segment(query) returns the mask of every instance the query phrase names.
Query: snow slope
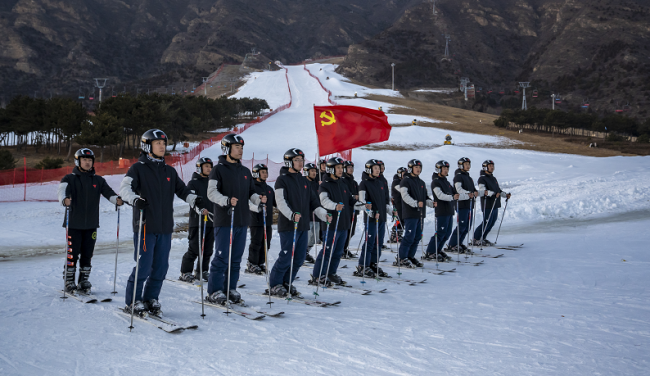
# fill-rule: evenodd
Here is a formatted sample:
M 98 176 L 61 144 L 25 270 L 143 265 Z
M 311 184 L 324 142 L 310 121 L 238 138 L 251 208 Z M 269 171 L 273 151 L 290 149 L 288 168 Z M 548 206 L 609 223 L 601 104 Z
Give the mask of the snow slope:
M 457 145 L 438 147 L 448 130 L 409 126 L 394 128 L 386 145 L 403 147 L 404 151 L 354 149 L 353 160 L 359 167 L 369 158 L 381 158 L 387 165 L 387 177 L 413 157 L 424 161 L 423 179 L 429 183 L 435 161 L 446 158 L 454 167 L 457 159 L 465 155 L 475 162 L 471 175 L 476 181 L 481 160 L 494 159 L 501 186 L 512 194 L 498 244 L 526 243 L 520 251 L 485 249 L 484 253 L 506 253 L 499 259 L 483 258 L 485 266 L 441 265 L 458 271 L 440 276 L 420 271 L 404 270 L 403 277 L 428 279 L 418 286 L 371 281 L 367 288 L 389 288 L 385 294 L 359 295 L 332 289 L 321 292 L 321 299 L 342 301 L 340 307 L 318 308 L 277 302 L 274 307 L 286 311 L 285 317 L 254 322 L 207 308 L 205 321 L 199 317 L 201 307 L 188 301 L 199 298 L 199 290 L 165 282 L 160 298 L 166 315 L 177 321 L 198 323 L 199 330 L 173 336 L 140 323 L 131 334 L 125 321 L 113 313 L 123 302 L 125 281 L 133 265 L 129 210 L 122 210 L 122 227 L 115 302 L 87 306 L 59 299 L 53 290 L 61 285 L 63 208 L 57 203 L 2 203 L 0 256 L 46 254 L 41 256 L 0 263 L 0 339 L 0 375 L 63 374 L 187 374 L 375 374 L 379 375 L 484 374 L 530 375 L 549 374 L 649 374 L 650 286 L 648 244 L 650 237 L 645 229 L 650 225 L 650 159 L 646 157 L 597 158 L 499 148 L 482 148 L 481 144 L 508 144 L 504 138 L 460 133 L 452 134 Z M 297 146 L 312 156 L 317 149 L 311 106 L 327 104 L 327 94 L 301 66 L 287 68 L 293 99 L 292 107 L 245 131 L 245 158 L 269 154 L 271 159 L 279 162 L 285 150 Z M 105 296 L 112 290 L 116 215 L 110 203 L 102 202 L 97 254 L 93 259 L 92 283 L 97 294 Z M 237 95 L 276 100 L 272 107 L 289 102 L 284 72 L 263 72 L 250 77 Z M 316 75 L 330 75 L 324 84 L 338 97 L 365 90 L 337 77 L 332 66 L 315 64 L 307 67 Z M 187 241 L 181 235 L 173 240 L 168 278 L 176 278 Z M 240 291 L 262 291 L 266 280 L 242 273 L 240 281 L 247 286 Z M 387 105 L 361 98 L 335 99 L 339 102 L 373 108 Z M 344 261 L 338 274 L 357 287 L 361 284 L 350 276 L 355 262 Z M 305 284 L 310 271 L 306 267 L 299 271 L 298 289 L 308 296 L 313 290 Z M 433 216 L 429 211 L 424 231 L 425 244 L 433 233 Z M 280 250 L 278 235 L 274 233 L 269 258 L 271 264 Z M 244 294 L 248 304 L 264 307 L 264 298 Z M 187 206 L 176 201 L 177 222 L 183 221 Z M 215 146 L 202 154 L 215 159 L 221 152 Z M 120 176 L 109 176 L 107 181 L 117 189 Z M 352 243 L 355 249 L 361 236 L 361 223 Z M 407 118 L 388 118 L 393 124 L 410 122 Z M 384 270 L 395 276 L 396 270 L 384 263 Z M 382 258 L 391 260 L 395 255 L 387 251 Z

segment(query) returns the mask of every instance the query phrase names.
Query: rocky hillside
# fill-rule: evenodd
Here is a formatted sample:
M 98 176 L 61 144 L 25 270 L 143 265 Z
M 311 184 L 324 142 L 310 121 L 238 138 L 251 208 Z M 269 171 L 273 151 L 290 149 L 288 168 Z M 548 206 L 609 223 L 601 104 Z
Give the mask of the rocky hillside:
M 396 86 L 400 89 L 423 87 L 448 87 L 457 85 L 459 77 L 468 77 L 485 92 L 491 88 L 496 92 L 504 90 L 506 95 L 477 96 L 477 102 L 467 104 L 488 112 L 499 112 L 500 108 L 521 106 L 521 96 L 510 96 L 519 81 L 531 81 L 539 93 L 538 99 L 529 99 L 529 105 L 550 106 L 549 95 L 553 92 L 564 96 L 562 106 L 578 109 L 584 100 L 590 101 L 590 111 L 612 113 L 629 103 L 629 115 L 647 117 L 650 102 L 650 3 L 646 0 L 465 0 L 461 1 L 439 0 L 436 4 L 437 15 L 433 16 L 430 3 L 422 3 L 406 11 L 400 19 L 387 29 L 367 41 L 350 46 L 346 61 L 339 69 L 343 74 L 364 82 L 389 87 L 391 78 L 390 63 L 395 63 Z M 449 60 L 444 58 L 445 33 L 451 36 Z
M 10 97 L 17 94 L 49 95 L 49 91 L 76 95 L 79 87 L 90 88 L 92 77 L 109 77 L 113 83 L 135 80 L 183 69 L 200 81 L 200 77 L 214 70 L 223 62 L 242 62 L 246 54 L 255 48 L 271 58 L 291 62 L 320 55 L 344 55 L 350 45 L 371 37 L 392 24 L 416 0 L 292 0 L 155 0 L 5 0 L 0 3 L 0 97 Z

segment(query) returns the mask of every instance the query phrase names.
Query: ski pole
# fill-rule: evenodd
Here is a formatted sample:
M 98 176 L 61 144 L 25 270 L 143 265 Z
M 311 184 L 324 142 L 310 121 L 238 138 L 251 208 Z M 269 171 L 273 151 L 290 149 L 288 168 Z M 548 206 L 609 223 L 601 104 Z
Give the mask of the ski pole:
M 485 229 L 487 229 L 488 223 L 490 219 L 496 203 L 497 202 L 497 198 L 495 197 L 493 204 L 488 217 L 486 218 L 483 229 L 481 237 L 481 251 L 483 248 L 483 244 Z
M 469 232 L 471 228 L 472 218 L 472 208 L 473 199 L 470 199 L 470 208 L 468 216 L 469 216 L 468 221 L 467 228 L 468 226 L 468 232 Z M 466 262 L 468 258 L 469 257 L 467 252 L 465 252 L 465 258 Z M 467 236 L 467 240 L 469 241 L 469 233 Z
M 457 233 L 457 245 L 456 250 L 458 251 L 457 256 L 457 263 L 460 263 L 460 249 L 461 251 L 460 244 L 460 227 L 459 229 L 460 223 L 459 203 L 459 199 L 455 202 L 457 203 L 456 207 L 457 215 L 457 229 L 456 227 Z
M 502 224 L 505 217 L 505 213 L 507 209 L 508 203 L 509 198 L 506 198 L 506 204 L 504 208 L 504 210 L 502 216 L 502 220 L 501 220 L 497 235 L 496 239 L 494 244 L 496 245 L 497 243 L 500 230 Z
M 389 236 L 389 241 L 388 243 L 390 248 L 391 253 L 393 253 L 392 242 L 390 242 L 390 233 L 390 229 L 387 223 L 388 222 L 385 222 L 386 234 L 388 234 Z
M 117 237 L 116 248 L 115 259 L 114 280 L 114 289 L 112 293 L 113 295 L 117 294 L 116 287 L 117 264 L 118 259 L 119 245 L 119 238 L 120 218 L 120 211 L 119 206 L 116 205 L 117 217 Z
M 317 235 L 316 226 L 315 215 L 313 211 L 312 213 L 312 225 L 313 229 L 314 243 L 313 245 L 316 251 L 316 257 L 317 255 L 317 248 L 316 246 L 318 237 L 317 239 Z
M 340 210 L 338 211 L 337 212 L 337 220 L 335 226 L 333 237 L 332 245 L 330 251 L 330 255 L 326 272 L 326 282 L 329 275 L 329 270 L 331 263 L 333 253 L 335 245 L 336 238 L 338 225 L 341 212 L 341 210 Z M 343 205 L 342 201 L 338 204 Z
M 67 299 L 66 292 L 66 281 L 68 270 L 68 259 L 70 243 L 69 236 L 69 217 L 70 207 L 66 205 L 66 236 L 65 251 L 64 274 L 64 279 L 63 277 L 64 283 L 63 294 L 62 299 Z
M 401 243 L 399 237 L 399 236 L 396 232 L 396 237 L 398 245 L 397 246 L 397 256 L 398 276 L 401 276 L 401 261 L 400 257 Z M 397 219 L 401 226 L 404 231 L 404 228 L 401 219 L 399 218 L 399 214 L 396 212 Z
M 232 245 L 233 232 L 234 224 L 234 215 L 235 209 L 234 205 L 231 209 L 231 218 L 230 235 L 230 239 L 228 259 L 228 268 L 227 279 L 228 277 L 227 286 L 227 296 L 226 305 L 227 309 L 225 313 L 228 315 L 230 313 L 229 309 L 230 305 L 229 297 L 230 287 L 231 263 Z
M 319 296 L 318 292 L 320 285 L 320 276 L 321 278 L 324 262 L 326 245 L 329 231 L 330 223 L 326 223 L 326 232 L 325 237 L 323 243 L 322 252 L 321 265 L 319 273 L 317 276 L 317 288 L 315 292 L 313 294 L 315 299 L 317 295 L 318 296 Z M 326 288 L 326 284 L 325 283 L 324 288 Z
M 434 224 L 435 228 L 434 237 L 436 253 L 436 267 L 437 271 L 439 269 L 438 252 L 438 246 L 437 227 L 437 218 L 434 214 Z
M 290 278 L 288 295 L 286 299 L 288 303 L 292 300 L 291 287 L 292 287 L 293 277 L 293 272 L 292 274 L 295 250 L 296 236 L 297 232 L 298 222 L 294 222 L 294 229 L 292 245 L 292 250 L 290 268 L 290 273 L 289 278 Z
M 264 249 L 265 253 L 266 277 L 267 285 L 269 293 L 269 300 L 268 304 L 270 308 L 272 304 L 270 292 L 271 290 L 269 278 L 268 255 L 267 235 L 266 222 L 266 205 L 264 204 L 262 206 L 263 210 L 263 214 L 264 236 Z
M 352 235 L 352 231 L 350 230 L 347 235 L 346 244 L 350 245 L 349 244 L 350 239 L 351 240 Z M 354 224 L 355 217 L 356 213 L 356 211 L 353 211 L 351 226 Z M 349 259 L 348 252 L 344 251 L 344 255 L 343 258 L 348 259 Z M 351 228 L 352 230 L 352 227 Z
M 376 279 L 378 283 L 380 281 L 379 274 L 379 262 L 380 258 L 379 231 L 379 219 L 375 217 L 376 225 L 376 234 L 377 260 L 376 265 L 377 267 L 375 279 Z
M 369 232 L 369 220 L 371 211 L 370 210 L 366 208 L 366 218 L 365 235 L 366 233 L 365 240 L 365 245 L 363 255 L 363 263 L 362 280 L 361 284 L 365 284 L 365 267 L 367 255 L 368 242 Z M 370 202 L 366 203 L 370 205 Z
M 136 255 L 136 267 L 134 279 L 134 284 L 132 301 L 131 310 L 131 320 L 129 328 L 131 332 L 134 327 L 133 326 L 134 308 L 135 304 L 136 296 L 139 267 L 140 252 L 142 237 L 143 215 L 143 209 L 140 209 L 139 221 L 138 238 L 137 248 Z
M 204 254 L 204 247 L 205 235 L 206 227 L 208 219 L 207 220 L 207 215 L 204 216 L 203 221 L 203 232 L 201 232 L 201 217 L 199 213 L 199 216 L 199 259 L 199 276 L 200 282 L 201 298 L 202 312 L 201 317 L 203 318 L 206 316 L 204 312 L 204 295 L 203 278 L 203 274 L 202 261 Z
M 366 230 L 364 226 L 364 231 L 361 236 L 359 241 L 357 249 L 357 254 L 358 252 L 358 251 L 361 245 L 361 243 L 364 239 L 364 236 L 366 236 Z
M 419 209 L 420 213 L 421 225 L 421 260 L 422 258 L 423 260 L 425 251 L 424 250 L 423 232 L 424 212 L 426 209 L 423 207 Z M 424 271 L 424 267 L 422 270 Z
M 472 220 L 472 224 L 471 237 L 473 240 L 471 246 L 471 250 L 473 256 L 474 251 L 475 241 L 474 237 L 476 224 L 475 218 L 476 218 L 476 210 L 477 203 L 476 205 L 476 200 L 475 197 L 472 201 L 473 209 Z

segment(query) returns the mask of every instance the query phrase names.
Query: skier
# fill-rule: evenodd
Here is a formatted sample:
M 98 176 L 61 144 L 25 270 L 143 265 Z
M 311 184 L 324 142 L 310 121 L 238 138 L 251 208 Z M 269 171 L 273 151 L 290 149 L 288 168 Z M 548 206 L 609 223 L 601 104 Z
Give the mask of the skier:
M 312 211 L 310 214 L 310 227 L 308 237 L 308 247 L 305 259 L 305 262 L 313 264 L 315 260 L 311 255 L 311 248 L 320 243 L 321 222 Z M 318 196 L 318 192 L 319 184 L 317 174 L 317 166 L 313 163 L 306 163 L 303 168 L 303 170 L 309 186 L 316 196 Z
M 469 251 L 463 243 L 464 239 L 470 228 L 470 211 L 471 207 L 470 200 L 478 196 L 478 192 L 475 187 L 473 179 L 470 177 L 469 172 L 471 168 L 471 163 L 470 159 L 466 157 L 461 157 L 457 163 L 459 168 L 455 171 L 454 182 L 454 186 L 459 196 L 457 203 L 458 211 L 458 221 L 457 226 L 454 230 L 449 241 L 449 251 L 463 254 Z
M 188 249 L 182 259 L 181 267 L 179 280 L 191 283 L 196 279 L 203 278 L 204 282 L 208 280 L 209 261 L 213 253 L 214 241 L 213 222 L 209 208 L 211 204 L 208 200 L 203 200 L 200 207 L 190 208 L 189 215 L 188 244 Z M 207 197 L 208 179 L 210 173 L 213 167 L 213 161 L 209 158 L 204 157 L 197 160 L 196 167 L 196 172 L 193 173 L 192 179 L 187 186 L 195 194 L 202 197 Z M 199 239 L 199 226 L 203 227 L 203 223 L 202 218 L 208 214 L 208 220 L 205 224 L 206 229 L 202 234 L 205 240 Z M 200 255 L 200 247 L 204 245 L 202 265 L 203 270 L 200 270 L 198 261 L 195 269 L 194 263 Z M 194 267 L 194 274 L 191 273 Z
M 383 181 L 379 178 L 380 172 L 379 160 L 373 159 L 366 161 L 364 173 L 368 175 L 361 183 L 359 187 L 359 201 L 366 203 L 366 209 L 373 214 L 368 218 L 367 212 L 364 216 L 364 223 L 367 223 L 367 241 L 362 249 L 357 268 L 353 275 L 374 278 L 377 274 L 381 277 L 389 277 L 378 265 L 379 259 L 381 256 L 381 248 L 377 249 L 377 237 L 379 237 L 379 245 L 382 241 L 385 234 L 387 213 L 392 212 L 388 193 Z
M 478 189 L 484 218 L 481 226 L 477 227 L 473 235 L 473 241 L 474 245 L 492 245 L 494 244 L 486 239 L 486 238 L 498 218 L 498 210 L 501 206 L 501 196 L 503 192 L 499 186 L 497 179 L 493 175 L 495 167 L 493 160 L 485 160 L 482 165 L 482 170 L 478 182 Z M 510 198 L 512 194 L 506 193 L 506 199 Z
M 95 156 L 91 149 L 83 148 L 76 151 L 74 156 L 75 166 L 72 173 L 63 177 L 58 188 L 58 201 L 69 210 L 68 231 L 67 263 L 64 271 L 65 289 L 67 293 L 74 293 L 76 289 L 85 294 L 90 294 L 92 284 L 88 281 L 91 270 L 91 263 L 99 225 L 99 203 L 101 195 L 117 206 L 123 205 L 122 199 L 112 190 L 103 177 L 95 174 L 94 164 Z M 75 277 L 77 260 L 79 260 L 80 271 L 78 278 L 78 285 L 75 284 Z M 64 216 L 63 227 L 66 227 L 66 220 Z
M 324 159 L 320 159 L 319 161 L 319 165 L 318 178 L 319 184 L 322 183 L 324 177 L 327 173 L 326 172 L 326 160 Z
M 251 220 L 248 201 L 257 206 L 267 202 L 267 197 L 258 195 L 255 190 L 255 185 L 250 170 L 241 164 L 241 159 L 243 155 L 244 139 L 240 136 L 235 134 L 228 134 L 221 139 L 222 154 L 217 165 L 213 168 L 209 177 L 208 190 L 208 199 L 214 203 L 214 233 L 216 254 L 210 265 L 207 300 L 211 303 L 225 305 L 229 299 L 234 304 L 241 302 L 241 294 L 236 291 L 236 287 L 241 266 L 241 261 L 245 248 L 247 229 Z
M 127 282 L 125 298 L 127 313 L 142 314 L 146 311 L 155 315 L 161 314 L 161 306 L 158 300 L 161 288 L 168 270 L 172 233 L 174 224 L 173 213 L 174 193 L 193 207 L 201 207 L 203 198 L 191 193 L 190 189 L 184 184 L 174 168 L 165 164 L 164 157 L 168 138 L 164 132 L 158 129 L 150 129 L 141 136 L 141 155 L 138 161 L 130 167 L 120 186 L 120 193 L 123 200 L 133 206 L 134 252 L 134 258 L 139 267 L 136 283 L 135 278 L 136 268 L 135 265 Z M 142 242 L 138 244 L 140 226 L 142 226 Z M 143 215 L 143 223 L 139 223 L 140 211 Z M 135 293 L 135 301 L 133 305 L 134 282 L 136 286 Z M 139 253 L 140 259 L 136 259 Z
M 343 253 L 348 231 L 352 222 L 352 213 L 365 207 L 362 203 L 358 203 L 342 178 L 344 162 L 341 157 L 332 157 L 327 162 L 327 174 L 319 189 L 319 196 L 321 204 L 333 218 L 330 224 L 324 252 L 319 253 L 316 259 L 310 284 L 317 284 L 328 285 L 332 283 L 342 285 L 346 283 L 336 273 Z
M 391 186 L 391 201 L 393 205 L 393 218 L 394 222 L 389 239 L 389 243 L 398 243 L 402 240 L 403 234 L 403 224 L 401 223 L 402 213 L 402 203 L 401 194 L 399 190 L 401 182 L 407 170 L 405 167 L 399 167 L 393 178 Z M 395 219 L 395 213 L 397 217 Z
M 358 200 L 359 196 L 359 186 L 354 177 L 354 163 L 351 161 L 344 161 L 344 170 L 342 178 L 343 182 L 348 186 L 349 192 L 351 192 L 355 199 Z M 358 211 L 354 211 L 353 216 L 351 227 L 345 242 L 344 249 L 343 258 L 352 258 L 357 257 L 349 251 L 349 247 L 350 239 L 354 236 L 357 225 L 357 219 L 360 212 Z
M 249 201 L 249 206 L 251 218 L 250 231 L 251 238 L 249 248 L 249 254 L 246 272 L 261 275 L 266 274 L 266 257 L 264 245 L 264 211 L 260 205 L 256 205 L 251 201 Z M 258 195 L 266 197 L 266 217 L 267 251 L 270 249 L 272 236 L 273 211 L 272 207 L 277 206 L 274 197 L 274 190 L 265 182 L 268 178 L 268 167 L 264 164 L 258 164 L 253 167 L 252 175 L 255 180 L 255 188 Z
M 422 222 L 426 215 L 426 210 L 425 205 L 433 208 L 433 202 L 428 196 L 425 184 L 419 177 L 422 171 L 422 161 L 415 159 L 408 161 L 407 173 L 400 183 L 400 191 L 402 199 L 402 220 L 404 228 L 404 234 L 394 266 L 413 267 L 422 267 L 423 265 L 415 256 L 418 244 L 422 236 Z
M 450 237 L 453 226 L 453 220 L 455 207 L 454 201 L 459 199 L 459 195 L 454 187 L 448 182 L 447 177 L 449 173 L 449 163 L 444 160 L 439 160 L 435 166 L 435 172 L 432 178 L 431 188 L 436 205 L 435 214 L 437 225 L 436 232 L 429 242 L 424 258 L 428 260 L 436 260 L 443 262 L 452 259 L 442 250 L 444 245 Z
M 294 148 L 285 152 L 283 158 L 285 166 L 281 168 L 280 173 L 275 185 L 275 197 L 280 214 L 278 218 L 278 232 L 280 236 L 281 250 L 269 276 L 271 289 L 270 294 L 276 296 L 286 296 L 288 292 L 295 297 L 301 296 L 292 283 L 295 278 L 300 267 L 304 262 L 308 242 L 309 222 L 308 213 L 312 212 L 322 220 L 329 223 L 331 219 L 325 209 L 321 207 L 317 197 L 309 186 L 309 182 L 301 173 L 304 163 L 304 153 L 299 149 Z

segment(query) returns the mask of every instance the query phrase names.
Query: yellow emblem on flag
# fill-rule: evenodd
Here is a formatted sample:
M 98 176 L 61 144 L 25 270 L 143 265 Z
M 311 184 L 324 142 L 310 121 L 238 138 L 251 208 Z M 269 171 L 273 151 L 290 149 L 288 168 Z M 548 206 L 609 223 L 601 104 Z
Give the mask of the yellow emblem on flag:
M 324 126 L 334 124 L 336 121 L 335 117 L 332 111 L 329 111 L 329 113 L 331 114 L 327 115 L 327 113 L 328 111 L 324 111 L 320 114 L 320 118 L 324 118 L 328 120 L 326 121 L 321 120 L 321 125 Z

